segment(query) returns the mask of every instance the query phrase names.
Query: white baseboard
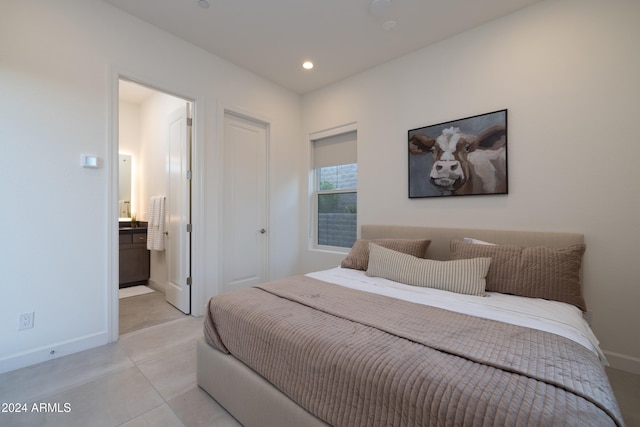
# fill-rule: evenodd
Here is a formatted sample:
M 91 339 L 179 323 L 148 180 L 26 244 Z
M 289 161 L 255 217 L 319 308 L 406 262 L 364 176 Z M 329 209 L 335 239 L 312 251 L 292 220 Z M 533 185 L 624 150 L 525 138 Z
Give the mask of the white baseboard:
M 8 356 L 0 359 L 0 374 L 29 366 L 68 355 L 100 346 L 108 343 L 108 333 L 105 331 L 90 335 L 76 339 L 44 346 L 39 348 Z
M 163 292 L 161 293 L 166 293 L 165 290 L 165 286 L 167 286 L 163 283 L 150 278 L 149 280 L 148 278 L 148 282 L 147 286 L 156 291 Z
M 606 357 L 610 364 L 610 367 L 616 369 L 638 375 L 640 375 L 640 358 L 638 358 L 618 353 L 607 351 L 603 351 Z

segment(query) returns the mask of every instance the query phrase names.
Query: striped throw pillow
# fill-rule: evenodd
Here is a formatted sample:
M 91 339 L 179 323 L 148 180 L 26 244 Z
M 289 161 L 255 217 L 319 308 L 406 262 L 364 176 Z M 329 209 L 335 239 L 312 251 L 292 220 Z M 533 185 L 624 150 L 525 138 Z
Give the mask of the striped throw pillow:
M 441 261 L 429 259 L 423 259 L 382 247 L 373 243 L 369 243 L 369 261 L 366 276 L 381 277 L 405 284 L 431 288 L 464 294 L 481 296 L 485 295 L 486 280 L 485 279 L 490 266 L 491 258 L 479 258 L 450 261 Z

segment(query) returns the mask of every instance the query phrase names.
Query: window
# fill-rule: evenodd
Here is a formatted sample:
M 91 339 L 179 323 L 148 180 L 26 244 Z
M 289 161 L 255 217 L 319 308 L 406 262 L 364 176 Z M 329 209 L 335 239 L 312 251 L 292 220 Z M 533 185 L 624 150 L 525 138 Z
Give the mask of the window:
M 351 248 L 357 237 L 357 192 L 356 131 L 346 133 L 315 140 L 313 142 L 314 194 L 316 242 L 317 246 L 326 246 Z

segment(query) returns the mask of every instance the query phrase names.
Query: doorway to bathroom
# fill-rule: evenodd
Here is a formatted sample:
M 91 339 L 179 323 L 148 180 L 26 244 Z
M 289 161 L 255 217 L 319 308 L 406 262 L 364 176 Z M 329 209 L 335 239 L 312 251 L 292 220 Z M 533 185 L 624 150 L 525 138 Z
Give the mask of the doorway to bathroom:
M 119 292 L 118 305 L 119 335 L 185 317 L 191 312 L 191 174 L 192 152 L 192 102 L 120 77 L 118 97 L 118 150 L 120 158 L 118 207 L 119 211 Z

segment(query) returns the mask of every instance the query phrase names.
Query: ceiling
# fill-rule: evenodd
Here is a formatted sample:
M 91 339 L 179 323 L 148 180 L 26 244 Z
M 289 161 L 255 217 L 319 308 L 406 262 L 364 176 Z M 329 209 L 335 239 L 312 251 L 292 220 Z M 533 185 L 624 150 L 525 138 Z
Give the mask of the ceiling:
M 129 13 L 239 66 L 300 94 L 307 93 L 428 45 L 528 6 L 541 0 L 206 0 L 208 8 L 201 7 L 198 0 L 103 0 Z M 309 59 L 316 65 L 312 70 L 304 70 L 301 65 Z

